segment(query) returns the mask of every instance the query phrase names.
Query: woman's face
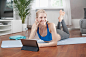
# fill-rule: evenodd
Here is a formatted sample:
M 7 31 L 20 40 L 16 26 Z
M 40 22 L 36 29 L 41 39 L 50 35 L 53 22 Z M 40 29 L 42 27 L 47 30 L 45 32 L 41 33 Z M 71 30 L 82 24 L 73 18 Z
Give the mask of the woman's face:
M 37 21 L 38 21 L 40 25 L 46 25 L 47 19 L 47 15 L 44 13 L 39 13 L 38 16 Z

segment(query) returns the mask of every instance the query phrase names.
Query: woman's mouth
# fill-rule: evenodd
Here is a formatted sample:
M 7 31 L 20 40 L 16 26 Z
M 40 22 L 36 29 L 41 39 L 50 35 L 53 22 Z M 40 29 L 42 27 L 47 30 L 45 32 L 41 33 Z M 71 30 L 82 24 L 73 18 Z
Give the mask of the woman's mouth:
M 39 23 L 44 24 L 47 22 L 43 21 Z

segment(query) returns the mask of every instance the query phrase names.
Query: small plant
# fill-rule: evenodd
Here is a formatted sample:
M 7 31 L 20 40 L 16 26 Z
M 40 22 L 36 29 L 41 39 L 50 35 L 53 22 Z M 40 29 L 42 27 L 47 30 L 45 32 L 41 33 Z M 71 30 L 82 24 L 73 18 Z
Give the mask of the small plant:
M 19 11 L 18 12 L 23 24 L 24 24 L 25 20 L 27 15 L 30 15 L 30 11 L 31 7 L 30 9 L 31 3 L 33 0 L 14 0 L 14 4 L 15 8 Z

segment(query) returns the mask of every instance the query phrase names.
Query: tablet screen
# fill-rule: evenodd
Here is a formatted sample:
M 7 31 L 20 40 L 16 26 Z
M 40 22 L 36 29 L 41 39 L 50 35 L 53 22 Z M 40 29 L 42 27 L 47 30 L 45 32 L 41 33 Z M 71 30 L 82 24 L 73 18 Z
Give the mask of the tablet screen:
M 30 40 L 26 39 L 21 39 L 21 41 L 24 47 L 25 46 L 29 46 L 34 47 L 38 47 L 37 41 L 36 40 L 32 40 L 28 39 Z

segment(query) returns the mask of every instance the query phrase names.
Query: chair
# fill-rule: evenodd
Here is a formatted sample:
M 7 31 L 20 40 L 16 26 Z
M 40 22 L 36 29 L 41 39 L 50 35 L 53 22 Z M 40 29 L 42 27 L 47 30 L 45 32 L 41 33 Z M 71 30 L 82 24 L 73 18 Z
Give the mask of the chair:
M 81 19 L 79 23 L 80 27 L 80 30 L 81 34 L 86 34 L 86 19 Z

